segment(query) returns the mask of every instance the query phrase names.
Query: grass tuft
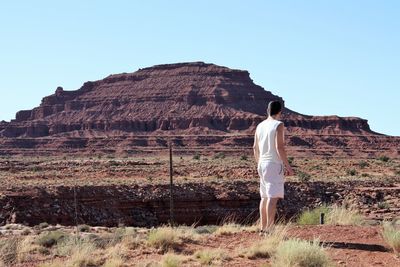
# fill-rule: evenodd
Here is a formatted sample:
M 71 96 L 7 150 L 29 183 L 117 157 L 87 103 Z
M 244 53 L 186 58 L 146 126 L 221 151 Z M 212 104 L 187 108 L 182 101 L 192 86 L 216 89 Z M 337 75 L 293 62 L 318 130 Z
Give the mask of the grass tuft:
M 392 248 L 395 253 L 400 254 L 400 232 L 399 225 L 396 225 L 396 221 L 392 221 L 394 222 L 384 222 L 383 225 L 382 235 L 386 243 Z
M 311 210 L 306 210 L 302 212 L 297 221 L 298 224 L 303 225 L 316 225 L 320 223 L 320 215 L 321 213 L 328 214 L 329 210 L 329 208 L 325 205 L 321 206 Z
M 298 267 L 323 267 L 332 266 L 328 256 L 324 249 L 319 244 L 318 239 L 312 242 L 295 239 L 289 239 L 291 240 L 283 241 L 277 248 L 276 253 L 274 257 L 273 266 Z
M 9 238 L 0 240 L 0 265 L 2 264 L 6 266 L 12 266 L 17 262 L 18 256 L 18 248 L 20 241 L 18 238 L 12 237 L 14 238 Z
M 361 225 L 364 223 L 364 219 L 361 214 L 357 211 L 349 209 L 346 209 L 346 208 L 342 206 L 337 206 L 335 205 L 330 208 L 327 218 L 327 223 L 333 225 Z
M 39 235 L 38 239 L 36 241 L 37 244 L 43 247 L 49 248 L 61 242 L 67 238 L 68 238 L 68 234 L 64 232 L 60 231 L 53 231 L 49 232 L 45 232 Z
M 220 263 L 224 261 L 230 260 L 230 258 L 223 249 L 206 249 L 205 250 L 201 250 L 196 252 L 194 256 L 197 261 L 203 265 L 210 265 L 215 264 L 218 262 Z
M 181 242 L 179 237 L 177 233 L 173 228 L 167 227 L 161 227 L 150 231 L 148 235 L 147 242 L 149 246 L 166 251 L 170 249 L 176 248 Z
M 168 253 L 163 256 L 161 261 L 162 267 L 177 267 L 181 266 L 185 259 L 185 257 L 183 256 L 171 253 Z
M 329 206 L 324 205 L 314 209 L 305 211 L 298 217 L 297 223 L 301 225 L 316 225 L 320 223 L 320 214 L 323 213 L 325 214 L 325 223 L 332 225 L 361 225 L 365 222 L 363 218 L 356 210 L 347 209 L 342 206 L 335 206 L 337 205 Z
M 265 238 L 257 242 L 252 246 L 241 253 L 244 256 L 249 259 L 264 258 L 271 258 L 276 252 L 277 248 L 281 242 L 283 242 L 287 234 L 288 226 L 283 226 L 277 225 L 272 232 L 268 234 Z
M 311 175 L 305 172 L 299 171 L 297 173 L 297 177 L 300 182 L 305 183 L 310 181 L 311 179 Z
M 241 232 L 242 230 L 242 229 L 241 225 L 233 223 L 227 223 L 217 228 L 217 230 L 213 233 L 216 235 L 228 235 Z

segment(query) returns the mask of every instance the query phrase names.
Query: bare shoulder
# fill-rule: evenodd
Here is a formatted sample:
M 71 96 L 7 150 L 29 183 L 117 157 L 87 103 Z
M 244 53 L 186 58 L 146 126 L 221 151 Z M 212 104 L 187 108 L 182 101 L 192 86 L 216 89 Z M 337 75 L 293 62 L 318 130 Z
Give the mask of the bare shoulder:
M 277 129 L 278 131 L 282 131 L 284 128 L 285 127 L 283 122 L 281 121 L 279 121 L 278 124 Z

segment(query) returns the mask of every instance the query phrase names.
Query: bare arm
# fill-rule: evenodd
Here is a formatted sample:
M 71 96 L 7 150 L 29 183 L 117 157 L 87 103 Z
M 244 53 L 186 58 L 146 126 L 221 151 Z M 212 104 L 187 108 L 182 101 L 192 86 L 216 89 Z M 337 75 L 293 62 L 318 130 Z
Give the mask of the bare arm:
M 256 133 L 255 133 L 254 137 L 254 141 L 253 150 L 254 156 L 257 163 L 258 165 L 259 159 L 259 152 L 258 139 Z
M 284 138 L 284 125 L 282 124 L 280 124 L 277 129 L 277 149 L 280 157 L 283 162 L 286 169 L 288 175 L 294 175 L 294 172 L 291 167 L 288 161 L 287 154 L 286 154 Z

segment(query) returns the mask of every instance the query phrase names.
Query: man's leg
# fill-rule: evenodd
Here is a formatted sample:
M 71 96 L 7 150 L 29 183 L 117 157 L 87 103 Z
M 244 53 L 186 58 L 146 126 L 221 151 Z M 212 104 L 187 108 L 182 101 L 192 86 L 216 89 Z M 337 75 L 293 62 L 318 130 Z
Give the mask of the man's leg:
M 273 226 L 275 218 L 276 213 L 276 209 L 278 198 L 268 198 L 267 201 L 266 210 L 267 208 L 267 221 L 266 225 L 267 229 L 271 228 Z
M 261 198 L 259 209 L 260 211 L 260 230 L 265 230 L 267 226 L 267 199 L 265 198 Z

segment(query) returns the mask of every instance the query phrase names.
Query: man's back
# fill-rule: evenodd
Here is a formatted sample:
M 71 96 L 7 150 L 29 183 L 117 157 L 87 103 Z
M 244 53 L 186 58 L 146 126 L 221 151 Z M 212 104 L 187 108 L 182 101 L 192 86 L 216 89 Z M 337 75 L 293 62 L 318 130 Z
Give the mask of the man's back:
M 278 126 L 283 122 L 273 119 L 267 119 L 262 122 L 258 125 L 256 130 L 256 134 L 258 141 L 258 145 L 260 153 L 260 161 L 270 161 L 280 163 L 282 162 L 277 151 L 276 140 L 276 134 Z

